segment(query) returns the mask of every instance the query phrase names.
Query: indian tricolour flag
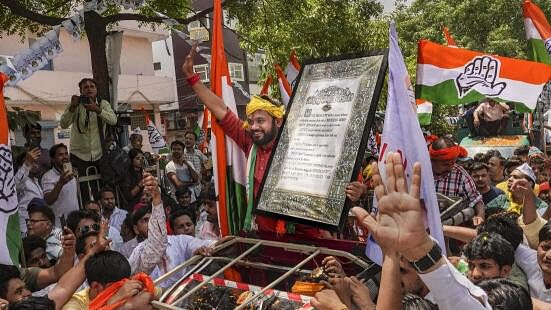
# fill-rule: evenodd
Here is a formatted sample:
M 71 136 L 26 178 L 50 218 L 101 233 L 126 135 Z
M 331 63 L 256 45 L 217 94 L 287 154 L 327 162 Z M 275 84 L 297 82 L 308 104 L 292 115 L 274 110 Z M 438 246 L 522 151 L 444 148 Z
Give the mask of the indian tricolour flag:
M 529 58 L 535 61 L 551 65 L 551 27 L 542 10 L 535 4 L 528 0 L 523 3 L 523 10 L 525 29 L 529 45 Z
M 276 73 L 278 77 L 278 81 L 282 104 L 286 105 L 289 103 L 292 92 L 292 88 L 289 82 L 286 77 L 284 72 L 281 67 L 277 64 L 275 66 Z
M 425 125 L 429 125 L 431 124 L 432 112 L 433 108 L 432 103 L 422 99 L 416 99 L 417 112 L 417 116 L 419 121 L 419 124 L 423 126 Z
M 3 93 L 4 84 L 9 80 L 8 76 L 0 72 L 0 183 L 2 187 L 0 194 L 0 264 L 13 265 L 18 265 L 18 257 L 21 246 L 21 239 L 17 209 L 18 204 L 15 186 L 13 165 L 13 161 L 10 144 L 8 122 L 5 103 Z
M 498 101 L 516 103 L 517 109 L 526 111 L 534 109 L 543 87 L 551 78 L 551 66 L 535 62 L 516 59 L 486 54 L 465 49 L 448 47 L 425 40 L 421 40 L 418 45 L 418 60 L 416 90 L 415 94 L 417 99 L 422 99 L 439 104 L 455 105 L 475 102 L 485 98 L 493 98 Z
M 218 196 L 218 215 L 222 235 L 237 234 L 243 226 L 247 207 L 246 200 L 246 176 L 245 172 L 246 158 L 244 153 L 231 138 L 227 137 L 215 118 L 212 118 L 212 136 L 211 141 L 213 157 L 215 185 L 216 192 Z M 213 6 L 212 54 L 211 73 L 211 90 L 217 95 L 222 98 L 225 104 L 237 115 L 236 105 L 226 57 L 224 50 L 222 9 L 221 0 L 215 0 Z
M 294 87 L 295 83 L 300 71 L 301 67 L 300 62 L 299 64 L 298 58 L 294 50 L 291 51 L 291 52 L 289 61 L 285 70 L 285 74 L 288 82 L 290 83 L 291 87 Z

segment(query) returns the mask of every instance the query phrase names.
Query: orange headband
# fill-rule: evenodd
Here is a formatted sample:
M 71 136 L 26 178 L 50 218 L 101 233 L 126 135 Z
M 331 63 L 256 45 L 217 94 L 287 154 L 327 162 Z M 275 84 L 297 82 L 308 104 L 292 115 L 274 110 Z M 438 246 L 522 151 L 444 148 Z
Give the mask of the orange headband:
M 110 305 L 107 305 L 108 300 L 117 292 L 128 279 L 126 278 L 112 284 L 106 289 L 104 290 L 91 301 L 89 305 L 89 310 L 113 310 L 118 308 L 124 304 L 130 297 L 123 298 Z M 134 280 L 138 280 L 144 284 L 144 288 L 148 293 L 154 294 L 155 288 L 152 280 L 149 276 L 144 273 L 138 273 L 131 277 Z
M 457 145 L 439 150 L 434 150 L 431 143 L 429 150 L 429 154 L 431 159 L 446 161 L 454 160 L 458 158 L 459 157 L 466 157 L 468 153 L 467 152 L 464 148 L 458 145 Z

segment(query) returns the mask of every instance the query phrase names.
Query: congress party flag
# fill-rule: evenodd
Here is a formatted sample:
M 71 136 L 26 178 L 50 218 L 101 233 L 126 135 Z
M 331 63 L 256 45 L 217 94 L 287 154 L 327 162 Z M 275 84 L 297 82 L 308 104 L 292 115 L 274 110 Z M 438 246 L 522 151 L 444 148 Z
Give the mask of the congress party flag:
M 21 238 L 17 208 L 18 202 L 16 192 L 14 177 L 13 161 L 10 143 L 8 122 L 6 108 L 3 93 L 3 87 L 8 80 L 8 76 L 0 72 L 0 181 L 1 185 L 0 200 L 0 264 L 13 265 L 18 265 L 18 257 L 21 246 Z
M 540 8 L 529 0 L 525 0 L 523 4 L 523 10 L 525 29 L 529 45 L 529 58 L 535 61 L 551 65 L 551 27 L 546 17 Z
M 147 126 L 148 135 L 150 144 L 154 152 L 158 154 L 160 149 L 165 148 L 167 145 L 163 137 L 145 110 L 145 109 L 142 108 L 142 112 L 144 113 L 145 119 Z
M 448 47 L 425 40 L 418 42 L 417 78 L 415 96 L 433 103 L 452 105 L 464 104 L 478 101 L 485 98 L 492 98 L 498 101 L 517 103 L 517 110 L 524 111 L 533 110 L 544 85 L 551 79 L 551 66 L 540 63 L 486 54 L 465 49 Z
M 418 224 L 427 226 L 431 235 L 440 245 L 444 251 L 445 247 L 440 217 L 429 156 L 424 137 L 416 117 L 412 86 L 399 45 L 394 22 L 390 25 L 388 94 L 380 152 L 378 162 L 380 167 L 384 167 L 384 162 L 390 152 L 397 152 L 401 154 L 408 184 L 412 184 L 413 164 L 418 161 L 422 166 L 421 185 L 421 199 L 423 199 L 426 210 L 426 222 Z M 366 248 L 366 255 L 376 263 L 382 264 L 382 254 L 380 248 L 370 235 Z M 386 169 L 380 169 L 382 180 L 386 180 Z

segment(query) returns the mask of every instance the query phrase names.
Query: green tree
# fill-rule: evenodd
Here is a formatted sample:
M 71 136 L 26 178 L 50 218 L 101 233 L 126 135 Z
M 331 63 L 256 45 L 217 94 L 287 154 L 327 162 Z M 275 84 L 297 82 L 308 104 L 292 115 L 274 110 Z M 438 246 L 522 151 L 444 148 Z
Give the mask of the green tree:
M 371 0 L 350 0 L 346 1 L 326 0 L 249 0 L 228 3 L 227 7 L 231 16 L 239 21 L 237 30 L 241 40 L 241 45 L 249 52 L 265 51 L 267 58 L 267 62 L 263 72 L 273 72 L 273 65 L 278 63 L 286 66 L 291 49 L 295 51 L 301 60 L 348 54 L 360 53 L 377 48 L 383 48 L 387 46 L 387 26 L 380 20 L 383 7 L 379 2 Z
M 92 10 L 84 13 L 85 20 L 84 29 L 89 42 L 92 65 L 93 78 L 98 82 L 98 94 L 104 98 L 109 98 L 109 83 L 106 52 L 106 38 L 110 26 L 124 20 L 134 20 L 153 27 L 159 24 L 164 20 L 154 12 L 160 12 L 178 21 L 184 25 L 192 21 L 197 20 L 212 12 L 212 7 L 196 13 L 191 7 L 189 1 L 183 0 L 158 0 L 149 2 L 132 13 L 121 12 L 121 7 L 109 6 L 107 10 L 101 15 Z M 46 32 L 52 26 L 58 25 L 74 13 L 75 9 L 81 7 L 85 0 L 0 0 L 0 36 L 16 34 L 24 37 L 28 31 L 40 34 Z M 192 17 L 186 17 L 190 13 L 195 13 Z

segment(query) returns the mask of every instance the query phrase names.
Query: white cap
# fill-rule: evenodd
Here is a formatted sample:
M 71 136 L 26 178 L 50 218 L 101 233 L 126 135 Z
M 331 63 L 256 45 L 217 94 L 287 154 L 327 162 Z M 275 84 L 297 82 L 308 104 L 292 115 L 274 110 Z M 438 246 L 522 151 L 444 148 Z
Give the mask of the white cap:
M 531 167 L 526 163 L 523 164 L 515 169 L 513 170 L 517 170 L 524 174 L 527 177 L 535 184 L 536 182 L 536 177 Z

